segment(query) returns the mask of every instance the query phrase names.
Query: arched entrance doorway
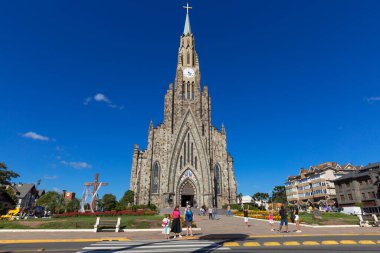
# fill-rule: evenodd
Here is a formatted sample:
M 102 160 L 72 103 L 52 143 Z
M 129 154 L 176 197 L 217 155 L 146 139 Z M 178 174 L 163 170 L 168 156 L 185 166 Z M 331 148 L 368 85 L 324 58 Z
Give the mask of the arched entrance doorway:
M 180 189 L 180 201 L 181 207 L 185 207 L 188 205 L 194 206 L 195 194 L 195 190 L 193 185 L 189 180 L 185 181 Z

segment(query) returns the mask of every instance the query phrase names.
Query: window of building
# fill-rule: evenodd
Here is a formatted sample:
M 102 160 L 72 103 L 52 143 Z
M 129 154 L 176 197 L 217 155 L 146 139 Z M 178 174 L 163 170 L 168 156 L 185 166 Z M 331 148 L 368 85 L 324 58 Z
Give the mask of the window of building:
M 183 157 L 181 154 L 180 159 L 180 169 L 184 168 L 183 167 Z
M 375 192 L 368 192 L 368 197 L 371 198 L 375 198 Z
M 362 195 L 362 199 L 366 199 L 366 195 L 363 191 Z
M 197 171 L 197 165 L 198 167 L 197 162 L 197 156 L 195 156 L 195 168 Z
M 191 143 L 191 165 L 194 166 L 193 159 L 193 143 Z
M 348 198 L 349 200 L 353 200 L 352 194 L 348 194 Z
M 221 173 L 219 165 L 215 165 L 214 170 L 215 176 L 214 174 L 215 178 L 215 181 L 217 190 L 217 194 L 221 194 Z
M 184 166 L 186 163 L 186 142 L 184 142 Z
M 190 96 L 191 92 L 190 87 L 190 83 L 188 83 L 187 86 L 187 99 L 188 99 L 192 98 Z
M 367 181 L 370 186 L 372 183 L 372 179 L 370 177 Z
M 187 53 L 187 64 L 190 64 L 190 54 L 188 50 Z
M 346 188 L 350 187 L 350 183 L 347 183 L 345 184 Z
M 340 197 L 341 201 L 345 201 L 345 196 L 344 195 L 340 195 Z
M 159 190 L 159 180 L 160 168 L 158 162 L 156 162 L 153 167 L 152 174 L 152 188 L 151 192 L 154 194 L 157 194 Z

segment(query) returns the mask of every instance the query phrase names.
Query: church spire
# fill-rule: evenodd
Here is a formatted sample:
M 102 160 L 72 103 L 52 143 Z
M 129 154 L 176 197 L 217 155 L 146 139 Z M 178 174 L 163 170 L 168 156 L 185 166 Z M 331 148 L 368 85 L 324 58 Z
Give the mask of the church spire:
M 186 9 L 187 9 L 186 18 L 185 23 L 183 35 L 184 33 L 184 35 L 191 34 L 191 29 L 189 15 L 189 9 L 192 9 L 192 6 L 191 8 L 187 2 L 187 5 L 182 7 Z

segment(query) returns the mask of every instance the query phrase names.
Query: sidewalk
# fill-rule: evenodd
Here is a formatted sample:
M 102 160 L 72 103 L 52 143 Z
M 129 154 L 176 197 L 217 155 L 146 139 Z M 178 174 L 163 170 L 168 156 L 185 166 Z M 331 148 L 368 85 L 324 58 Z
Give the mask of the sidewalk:
M 380 227 L 368 227 L 364 228 L 356 227 L 344 228 L 346 227 L 323 228 L 301 227 L 303 233 L 295 233 L 295 225 L 291 224 L 289 226 L 290 233 L 280 233 L 277 231 L 271 232 L 268 221 L 250 219 L 248 228 L 241 217 L 227 217 L 224 215 L 218 216 L 218 220 L 209 220 L 207 216 L 201 216 L 195 215 L 194 219 L 197 225 L 201 230 L 194 233 L 195 237 L 187 239 L 195 239 L 242 238 L 253 237 L 257 238 L 274 237 L 309 236 L 331 235 L 380 235 Z M 158 240 L 164 238 L 160 231 L 126 232 L 115 233 L 113 232 L 102 232 L 96 233 L 79 231 L 81 232 L 0 232 L 0 244 L 2 240 L 68 240 L 72 239 L 77 240 L 91 240 L 95 241 L 106 240 Z M 278 229 L 278 223 L 275 223 L 273 228 Z M 183 234 L 187 233 L 183 230 Z

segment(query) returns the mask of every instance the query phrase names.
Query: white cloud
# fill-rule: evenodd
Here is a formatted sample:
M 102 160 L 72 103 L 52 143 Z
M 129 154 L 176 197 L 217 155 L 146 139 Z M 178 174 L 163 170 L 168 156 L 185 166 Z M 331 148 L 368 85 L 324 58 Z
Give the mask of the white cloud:
M 123 110 L 124 108 L 123 104 L 122 106 L 120 106 L 115 104 L 105 95 L 101 93 L 99 93 L 94 96 L 95 97 L 87 97 L 83 103 L 83 104 L 87 106 L 92 101 L 101 102 L 106 103 L 108 107 L 115 109 Z
M 73 162 L 61 161 L 61 163 L 67 166 L 77 169 L 89 169 L 93 167 L 89 164 L 85 162 Z
M 380 96 L 378 97 L 374 97 L 366 98 L 366 99 L 368 103 L 372 103 L 378 101 L 380 101 Z
M 49 180 L 59 179 L 58 178 L 58 176 L 53 175 L 55 176 L 50 176 L 46 175 L 45 174 L 44 179 Z
M 31 131 L 23 134 L 22 133 L 22 137 L 29 138 L 36 140 L 49 141 L 49 137 L 44 136 Z
M 110 104 L 112 103 L 111 100 L 110 100 L 103 94 L 99 93 L 94 96 L 94 100 L 98 102 L 105 102 Z

